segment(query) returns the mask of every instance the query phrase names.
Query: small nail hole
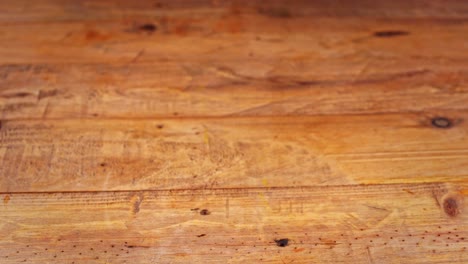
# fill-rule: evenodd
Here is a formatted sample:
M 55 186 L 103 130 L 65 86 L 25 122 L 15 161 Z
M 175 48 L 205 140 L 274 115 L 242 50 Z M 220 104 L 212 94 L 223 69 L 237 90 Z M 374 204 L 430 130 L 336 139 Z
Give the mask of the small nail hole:
M 200 215 L 210 215 L 211 213 L 209 210 L 205 209 L 204 209 L 200 211 Z
M 288 246 L 289 242 L 289 239 L 285 238 L 281 239 L 275 240 L 276 245 L 279 247 L 284 247 Z

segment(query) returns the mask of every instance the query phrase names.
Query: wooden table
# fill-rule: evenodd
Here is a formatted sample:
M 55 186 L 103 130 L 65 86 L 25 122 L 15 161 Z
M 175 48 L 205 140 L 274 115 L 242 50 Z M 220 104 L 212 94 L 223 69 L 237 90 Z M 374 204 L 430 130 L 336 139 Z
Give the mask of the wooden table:
M 317 0 L 264 1 L 172 0 L 148 1 L 108 0 L 0 0 L 0 198 L 0 264 L 13 263 L 313 263 L 468 263 L 468 1 L 453 0 L 333 1 Z

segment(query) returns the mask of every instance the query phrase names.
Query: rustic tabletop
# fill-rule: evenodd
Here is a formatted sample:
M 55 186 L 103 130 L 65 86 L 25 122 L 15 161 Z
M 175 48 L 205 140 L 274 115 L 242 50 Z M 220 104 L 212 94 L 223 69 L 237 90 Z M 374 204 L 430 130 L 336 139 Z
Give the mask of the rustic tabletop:
M 468 6 L 468 0 L 303 1 L 114 0 L 0 0 L 0 263 L 263 263 L 468 263 Z

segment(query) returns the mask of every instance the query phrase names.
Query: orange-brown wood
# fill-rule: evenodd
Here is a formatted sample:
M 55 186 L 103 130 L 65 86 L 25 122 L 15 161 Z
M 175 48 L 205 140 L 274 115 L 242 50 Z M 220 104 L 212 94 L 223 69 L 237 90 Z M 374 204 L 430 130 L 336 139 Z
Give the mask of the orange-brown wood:
M 169 0 L 153 1 L 102 0 L 98 1 L 50 0 L 0 0 L 0 263 L 355 263 L 467 263 L 468 127 L 468 2 L 455 0 L 333 1 L 316 0 L 266 1 Z
M 224 3 L 163 1 L 156 5 L 153 1 L 141 1 L 137 4 L 108 1 L 88 3 L 42 1 L 41 8 L 16 1 L 4 2 L 5 13 L 0 18 L 0 86 L 0 110 L 2 119 L 23 118 L 214 116 L 239 115 L 302 115 L 422 111 L 430 109 L 464 109 L 467 104 L 467 48 L 465 35 L 468 30 L 466 4 L 461 1 L 446 3 L 442 11 L 436 1 L 424 6 L 411 2 L 382 3 L 336 3 L 297 1 L 291 3 L 251 1 Z
M 468 174 L 467 167 L 468 149 L 466 112 L 447 112 L 424 115 L 410 114 L 343 116 L 247 118 L 235 118 L 135 120 L 122 119 L 26 121 L 3 121 L 0 137 L 1 170 L 0 191 L 18 192 L 51 191 L 81 191 L 204 188 L 291 186 L 439 182 L 465 182 Z M 451 128 L 438 128 L 431 123 L 438 114 L 449 116 L 452 123 Z
M 198 190 L 182 190 L 127 192 L 3 194 L 7 199 L 2 206 L 0 254 L 1 263 L 42 263 L 46 262 L 63 263 L 202 263 L 236 262 L 307 263 L 315 262 L 350 263 L 467 263 L 468 220 L 463 201 L 468 193 L 467 185 L 439 184 L 396 184 L 392 185 L 348 186 L 293 188 L 265 188 Z
M 0 94 L 0 113 L 3 119 L 107 118 L 131 118 L 257 116 L 367 114 L 456 110 L 464 110 L 468 104 L 467 84 L 468 80 L 466 63 L 451 61 L 436 63 L 426 59 L 420 61 L 403 59 L 351 58 L 344 58 L 307 60 L 303 62 L 273 62 L 243 61 L 211 63 L 182 62 L 122 64 L 85 64 L 47 65 L 41 64 L 0 66 L 2 90 Z

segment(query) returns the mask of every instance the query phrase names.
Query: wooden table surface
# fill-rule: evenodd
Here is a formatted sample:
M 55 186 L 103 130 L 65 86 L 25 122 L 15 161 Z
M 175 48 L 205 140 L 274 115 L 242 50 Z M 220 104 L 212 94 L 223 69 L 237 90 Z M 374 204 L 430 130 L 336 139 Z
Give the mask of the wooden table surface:
M 260 1 L 155 0 L 0 0 L 0 263 L 262 263 L 468 263 L 468 1 L 452 0 L 333 1 L 319 0 Z

